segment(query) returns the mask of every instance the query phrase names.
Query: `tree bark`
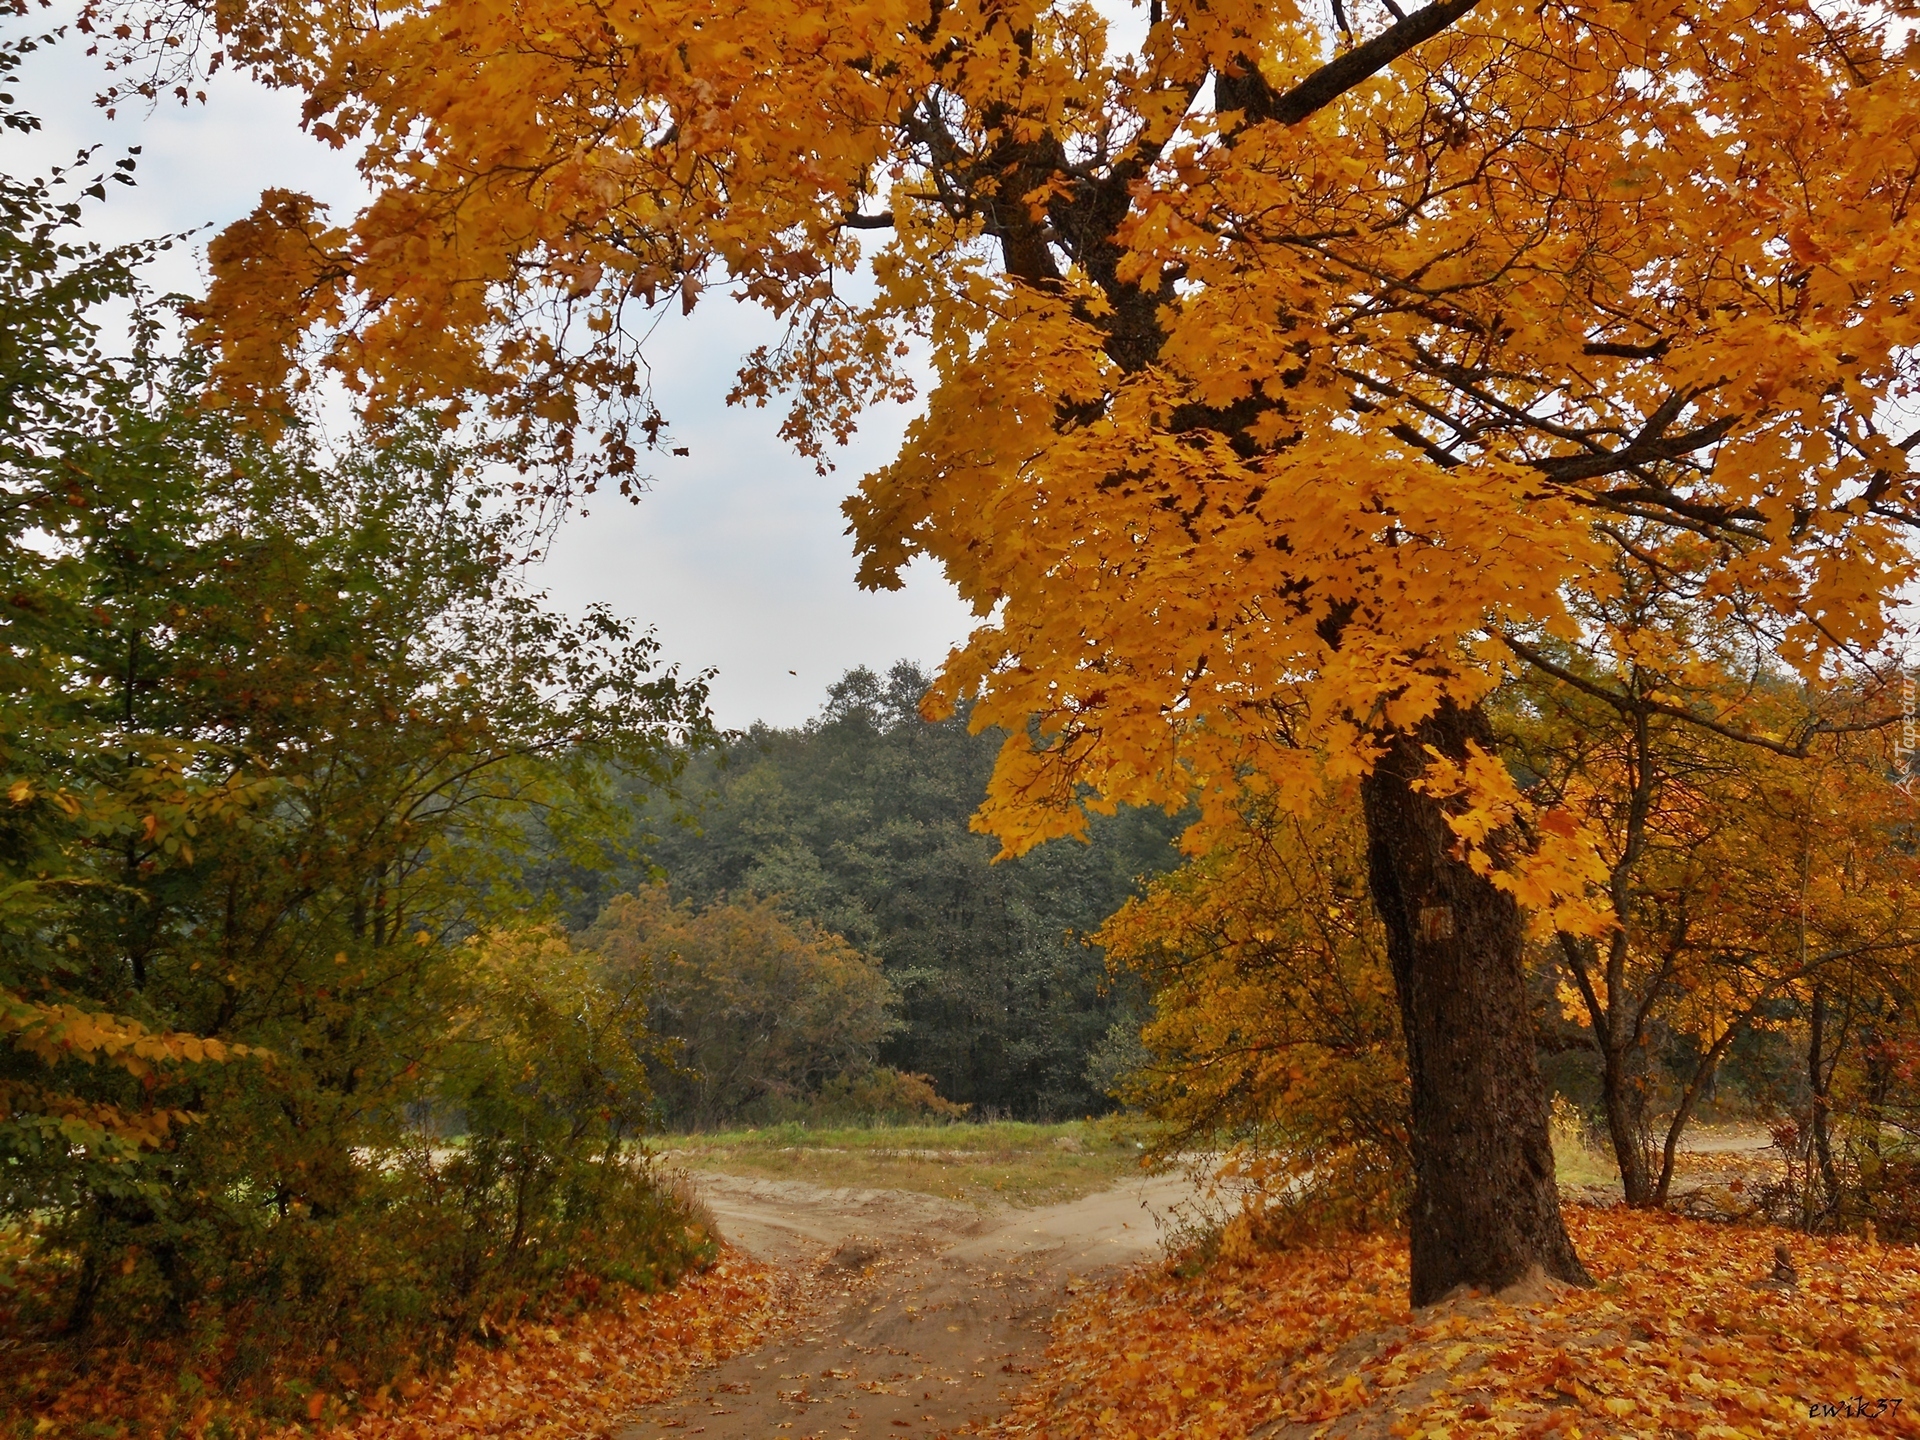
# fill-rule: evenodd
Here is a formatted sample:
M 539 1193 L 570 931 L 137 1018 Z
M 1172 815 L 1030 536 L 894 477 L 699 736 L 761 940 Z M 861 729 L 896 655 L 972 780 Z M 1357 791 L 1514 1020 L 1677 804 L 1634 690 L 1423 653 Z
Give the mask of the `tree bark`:
M 1611 1142 L 1621 1176 L 1623 1197 L 1629 1206 L 1642 1209 L 1652 1203 L 1654 1184 L 1646 1136 L 1645 1071 L 1628 1074 L 1629 1056 L 1614 1051 L 1603 1058 L 1603 1098 Z
M 1415 1190 L 1411 1216 L 1411 1297 L 1414 1305 L 1432 1303 L 1461 1284 L 1498 1290 L 1539 1268 L 1549 1277 L 1591 1285 L 1564 1226 L 1556 1188 L 1546 1100 L 1525 989 L 1522 917 L 1515 901 L 1455 855 L 1456 843 L 1441 803 L 1411 788 L 1426 768 L 1426 745 L 1453 759 L 1464 759 L 1469 738 L 1491 751 L 1492 732 L 1482 709 L 1447 705 L 1410 733 L 1395 733 L 1362 788 L 1373 897 L 1385 930 L 1401 1009 L 1410 1069 Z

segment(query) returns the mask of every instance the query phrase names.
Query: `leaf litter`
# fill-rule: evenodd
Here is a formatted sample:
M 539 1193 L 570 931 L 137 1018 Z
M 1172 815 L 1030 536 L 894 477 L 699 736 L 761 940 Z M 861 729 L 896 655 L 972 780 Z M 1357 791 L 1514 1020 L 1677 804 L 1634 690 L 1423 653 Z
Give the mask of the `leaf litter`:
M 1466 1434 L 1529 1437 L 1734 1437 L 1824 1435 L 1865 1424 L 1877 1435 L 1920 1435 L 1920 1249 L 1642 1212 L 1569 1207 L 1566 1219 L 1597 1286 L 1581 1290 L 1536 1278 L 1497 1297 L 1467 1293 L 1416 1312 L 1408 1310 L 1405 1237 L 1383 1232 L 1273 1253 L 1244 1253 L 1188 1280 L 1167 1265 L 1133 1272 L 1081 1296 L 1059 1316 L 1045 1367 L 994 1435 L 1065 1440 L 1161 1436 L 1352 1440 L 1417 1440 Z M 1789 1248 L 1797 1281 L 1772 1280 L 1779 1244 Z
M 242 1400 L 222 1394 L 217 1375 L 198 1376 L 192 1358 L 172 1366 L 157 1364 L 153 1352 L 105 1359 L 41 1347 L 0 1356 L 0 1434 L 48 1439 L 236 1440 L 243 1436 L 272 1440 L 474 1440 L 511 1436 L 518 1440 L 596 1440 L 617 1430 L 635 1410 L 681 1389 L 689 1374 L 756 1346 L 788 1322 L 796 1303 L 795 1284 L 783 1271 L 729 1250 L 715 1264 L 658 1293 L 626 1290 L 603 1305 L 564 1317 L 513 1322 L 459 1346 L 448 1369 L 359 1395 L 349 1374 L 335 1374 L 333 1385 L 311 1386 L 294 1379 L 305 1400 L 306 1424 L 272 1425 Z

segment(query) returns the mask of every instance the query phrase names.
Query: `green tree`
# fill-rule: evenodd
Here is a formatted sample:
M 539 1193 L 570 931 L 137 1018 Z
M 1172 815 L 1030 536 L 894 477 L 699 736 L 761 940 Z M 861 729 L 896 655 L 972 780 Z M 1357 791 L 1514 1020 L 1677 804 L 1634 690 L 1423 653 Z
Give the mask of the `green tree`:
M 650 995 L 653 1031 L 675 1045 L 674 1064 L 660 1075 L 657 1087 L 670 1122 L 701 1129 L 751 1115 L 756 1103 L 815 1096 L 829 1083 L 873 1071 L 881 1042 L 897 1029 L 894 994 L 877 961 L 806 920 L 790 921 L 770 902 L 745 897 L 695 910 L 657 885 L 614 899 L 583 939 L 601 958 L 617 990 L 641 990 Z
M 584 1048 L 569 1038 L 573 1007 L 630 1014 L 631 1003 L 583 991 L 568 966 L 543 962 L 507 979 L 468 940 L 552 909 L 536 869 L 556 850 L 581 867 L 606 862 L 624 815 L 622 785 L 663 784 L 706 727 L 703 687 L 656 670 L 653 641 L 601 610 L 571 622 L 548 611 L 515 565 L 523 524 L 435 424 L 330 451 L 301 423 L 271 437 L 238 429 L 196 402 L 205 380 L 197 352 L 168 353 L 174 315 L 140 290 L 141 247 L 107 252 L 72 239 L 87 181 L 57 174 L 47 183 L 0 178 L 0 882 L 0 1216 L 37 1226 L 69 1329 L 179 1327 L 209 1305 L 251 1315 L 253 1342 L 272 1351 L 331 1341 L 396 1362 L 428 1333 L 449 1339 L 487 1309 L 526 1303 L 567 1268 L 645 1265 L 644 1231 L 665 1271 L 692 1257 L 678 1211 L 643 1176 L 605 1165 L 648 1098 L 633 1054 L 609 1068 L 609 1046 L 644 1043 L 624 1022 Z M 477 1142 L 459 1166 L 436 1162 L 418 1123 L 456 1108 Z M 133 309 L 127 353 L 108 353 L 99 316 L 107 300 Z M 470 1044 L 476 1011 L 507 1027 L 488 1045 Z M 546 1058 L 529 1074 L 511 1064 L 530 1048 Z M 619 1092 L 583 1108 L 582 1086 Z M 31 46 L 0 51 L 11 71 Z
M 881 959 L 901 997 L 903 1026 L 880 1052 L 887 1064 L 931 1075 L 941 1095 L 984 1111 L 1039 1118 L 1084 1114 L 1111 1105 L 1104 1080 L 1089 1079 L 1088 1066 L 1114 1028 L 1137 1030 L 1142 1017 L 1137 989 L 1124 981 L 1115 989 L 1088 937 L 1134 891 L 1135 880 L 1172 865 L 1177 822 L 1153 810 L 1127 810 L 1095 820 L 1091 845 L 1066 840 L 996 865 L 997 844 L 971 827 L 1003 736 L 970 733 L 964 715 L 929 723 L 916 708 L 929 682 L 918 668 L 902 661 L 883 676 L 858 667 L 833 684 L 819 719 L 793 731 L 758 727 L 691 765 L 682 789 L 702 802 L 691 824 L 674 824 L 667 807 L 655 801 L 643 813 L 642 826 L 675 894 L 705 904 L 727 895 L 774 895 L 788 912 L 822 926 Z M 601 883 L 631 883 L 616 874 Z

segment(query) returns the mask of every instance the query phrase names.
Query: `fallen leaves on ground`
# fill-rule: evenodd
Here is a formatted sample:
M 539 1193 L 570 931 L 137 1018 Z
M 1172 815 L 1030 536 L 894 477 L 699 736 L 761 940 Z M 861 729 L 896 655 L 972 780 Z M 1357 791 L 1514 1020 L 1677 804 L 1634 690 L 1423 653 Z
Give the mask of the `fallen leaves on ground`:
M 1875 1435 L 1920 1435 L 1920 1250 L 1626 1210 L 1568 1209 L 1568 1225 L 1598 1286 L 1583 1290 L 1537 1282 L 1504 1299 L 1471 1295 L 1410 1312 L 1403 1236 L 1357 1236 L 1217 1267 L 1190 1281 L 1157 1266 L 1083 1296 L 1058 1319 L 1046 1367 L 994 1434 L 1056 1439 L 1141 1437 L 1443 1437 L 1463 1434 L 1538 1437 L 1702 1437 L 1826 1435 L 1868 1424 Z M 1768 1283 L 1776 1244 L 1787 1244 L 1800 1277 L 1794 1287 Z
M 630 1412 L 674 1392 L 689 1371 L 755 1346 L 787 1318 L 794 1302 L 792 1283 L 772 1268 L 728 1251 L 718 1263 L 658 1294 L 627 1291 L 603 1307 L 552 1321 L 515 1323 L 482 1342 L 462 1343 L 448 1372 L 354 1396 L 346 1385 L 304 1391 L 308 1426 L 269 1430 L 198 1377 L 192 1358 L 163 1367 L 149 1351 L 141 1362 L 90 1356 L 84 1372 L 58 1351 L 36 1347 L 34 1354 L 0 1352 L 0 1434 L 49 1440 L 153 1437 L 180 1440 L 251 1435 L 346 1440 L 473 1440 L 497 1436 L 526 1440 L 569 1440 L 606 1435 Z

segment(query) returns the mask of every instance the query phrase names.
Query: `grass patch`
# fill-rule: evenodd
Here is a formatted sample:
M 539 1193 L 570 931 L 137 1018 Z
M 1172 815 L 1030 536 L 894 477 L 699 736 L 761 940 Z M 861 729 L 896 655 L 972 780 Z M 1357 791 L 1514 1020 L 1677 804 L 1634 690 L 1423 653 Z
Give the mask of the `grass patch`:
M 745 1130 L 659 1137 L 653 1147 L 667 1161 L 695 1170 L 798 1180 L 820 1185 L 909 1190 L 985 1207 L 1000 1204 L 1029 1207 L 1060 1203 L 1105 1189 L 1141 1172 L 1141 1160 L 1156 1133 L 1147 1121 L 1117 1117 L 1056 1124 L 1005 1122 L 826 1127 L 786 1124 Z
M 1562 1187 L 1582 1191 L 1618 1191 L 1620 1180 L 1618 1166 L 1611 1155 L 1604 1154 L 1579 1138 L 1556 1133 L 1553 1137 L 1553 1144 L 1557 1182 Z
M 1603 1205 L 1618 1197 L 1620 1182 L 1618 1166 L 1612 1154 L 1598 1144 L 1587 1122 L 1565 1096 L 1554 1096 L 1550 1117 L 1550 1135 L 1555 1161 L 1556 1182 L 1564 1195 Z

